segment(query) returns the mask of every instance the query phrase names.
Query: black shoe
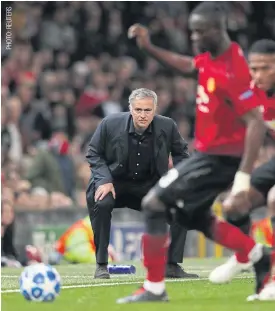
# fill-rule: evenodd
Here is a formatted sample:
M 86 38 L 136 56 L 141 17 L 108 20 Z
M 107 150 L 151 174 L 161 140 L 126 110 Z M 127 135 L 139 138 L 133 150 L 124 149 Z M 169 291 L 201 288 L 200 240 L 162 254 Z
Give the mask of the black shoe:
M 95 279 L 110 279 L 110 275 L 108 271 L 107 266 L 106 264 L 97 264 L 96 270 L 94 276 Z
M 270 248 L 264 247 L 263 248 L 263 255 L 261 259 L 256 263 L 254 264 L 254 268 L 256 276 L 256 285 L 255 294 L 259 294 L 264 287 L 270 282 L 271 282 L 273 275 L 272 276 L 273 271 L 272 271 L 275 267 L 275 250 Z
M 179 264 L 174 264 L 168 263 L 166 267 L 166 272 L 165 277 L 168 278 L 198 278 L 200 277 L 196 274 L 190 273 L 185 272 Z
M 168 296 L 166 291 L 165 291 L 160 295 L 156 295 L 148 291 L 143 288 L 141 288 L 138 290 L 133 294 L 129 296 L 122 298 L 118 299 L 116 302 L 119 304 L 135 303 L 154 302 L 167 302 L 169 301 Z

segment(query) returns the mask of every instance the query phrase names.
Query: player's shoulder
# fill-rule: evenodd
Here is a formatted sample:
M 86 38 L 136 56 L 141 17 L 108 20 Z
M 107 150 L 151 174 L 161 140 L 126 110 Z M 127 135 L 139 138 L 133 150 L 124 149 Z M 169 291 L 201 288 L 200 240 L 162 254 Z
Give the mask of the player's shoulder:
M 228 67 L 229 74 L 233 77 L 234 77 L 235 82 L 239 82 L 249 84 L 251 80 L 251 78 L 247 61 L 243 51 L 239 44 L 235 43 L 237 42 L 232 42 L 230 51 L 229 55 L 230 59 L 228 59 L 228 63 L 230 64 L 230 70 Z
M 231 48 L 230 46 L 232 53 L 233 57 L 245 59 L 244 51 L 243 50 L 240 45 L 236 42 L 232 42 L 231 44 Z
M 250 86 L 250 88 L 254 93 L 255 94 L 260 97 L 263 97 L 265 94 L 265 92 L 258 88 L 253 81 L 251 81 Z
M 264 105 L 268 105 L 268 97 L 265 91 L 257 87 L 253 81 L 251 81 L 250 84 L 250 88 L 257 97 L 260 98 L 263 104 Z
M 210 54 L 209 52 L 203 52 L 205 53 L 201 53 L 197 55 L 193 58 L 194 66 L 194 67 L 198 69 L 198 68 L 203 66 L 206 60 L 209 58 Z
M 229 53 L 230 60 L 233 65 L 236 65 L 232 68 L 236 70 L 237 69 L 241 66 L 243 67 L 244 65 L 248 70 L 248 66 L 246 58 L 242 49 L 238 43 L 234 42 L 231 43 L 231 47 L 230 49 L 231 53 Z

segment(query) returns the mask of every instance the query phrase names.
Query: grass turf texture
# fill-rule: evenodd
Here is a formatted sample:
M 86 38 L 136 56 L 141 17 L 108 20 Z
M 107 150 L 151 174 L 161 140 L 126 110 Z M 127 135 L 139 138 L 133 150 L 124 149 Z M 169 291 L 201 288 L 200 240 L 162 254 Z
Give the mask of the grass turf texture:
M 57 266 L 57 269 L 61 275 L 62 281 L 62 285 L 61 294 L 54 303 L 36 303 L 25 301 L 23 297 L 18 293 L 18 278 L 21 272 L 19 269 L 10 269 L 6 268 L 2 269 L 1 281 L 2 311 L 30 311 L 35 310 L 64 311 L 97 310 L 105 311 L 122 310 L 129 310 L 129 305 L 119 305 L 115 304 L 116 299 L 128 295 L 132 292 L 143 282 L 144 276 L 144 271 L 139 263 L 134 263 L 138 270 L 135 276 L 112 276 L 111 280 L 94 280 L 93 277 L 95 266 L 91 265 L 69 265 Z M 202 277 L 198 280 L 168 280 L 167 287 L 170 303 L 145 304 L 147 306 L 140 304 L 130 305 L 131 311 L 140 310 L 152 311 L 171 310 L 205 311 L 212 310 L 225 311 L 229 310 L 240 311 L 259 311 L 263 310 L 268 311 L 274 311 L 275 302 L 245 302 L 247 296 L 253 293 L 254 287 L 254 281 L 251 273 L 245 273 L 239 278 L 234 280 L 231 284 L 221 285 L 213 285 L 208 282 L 207 277 L 210 270 L 225 260 L 207 259 L 185 259 L 184 266 L 187 271 L 197 273 Z

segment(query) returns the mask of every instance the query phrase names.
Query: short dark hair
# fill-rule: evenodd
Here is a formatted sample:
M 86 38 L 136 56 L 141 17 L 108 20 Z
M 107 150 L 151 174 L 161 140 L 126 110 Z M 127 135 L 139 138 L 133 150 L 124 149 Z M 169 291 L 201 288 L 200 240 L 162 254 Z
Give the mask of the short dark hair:
M 224 3 L 219 3 L 211 1 L 205 1 L 196 6 L 194 10 L 190 13 L 200 15 L 206 18 L 212 23 L 220 28 L 226 28 L 227 24 L 227 17 L 229 10 L 228 4 Z
M 253 43 L 249 50 L 249 53 L 269 54 L 275 54 L 275 41 L 270 39 L 262 39 Z

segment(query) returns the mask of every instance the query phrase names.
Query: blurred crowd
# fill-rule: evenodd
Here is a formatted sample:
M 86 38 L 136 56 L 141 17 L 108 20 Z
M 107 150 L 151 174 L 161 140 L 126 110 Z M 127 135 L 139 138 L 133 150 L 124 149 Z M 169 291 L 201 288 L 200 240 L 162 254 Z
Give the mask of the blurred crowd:
M 127 29 L 133 22 L 139 22 L 149 26 L 153 42 L 157 45 L 181 53 L 191 54 L 187 23 L 190 10 L 195 6 L 197 2 L 95 2 L 48 2 L 7 2 L 2 5 L 2 29 L 5 29 L 5 6 L 12 6 L 12 50 L 5 49 L 5 31 L 2 31 L 2 40 L 1 131 L 1 139 L 2 198 L 8 206 L 14 206 L 18 209 L 33 209 L 38 210 L 68 207 L 85 207 L 85 190 L 91 172 L 85 161 L 86 148 L 90 138 L 102 118 L 115 112 L 128 111 L 128 96 L 133 89 L 143 87 L 155 90 L 158 95 L 158 113 L 174 118 L 178 125 L 182 136 L 192 143 L 196 81 L 177 75 L 139 51 L 134 41 L 127 38 Z M 232 38 L 238 41 L 246 51 L 251 41 L 257 38 L 275 36 L 275 13 L 272 3 L 232 2 L 229 20 L 229 28 Z

